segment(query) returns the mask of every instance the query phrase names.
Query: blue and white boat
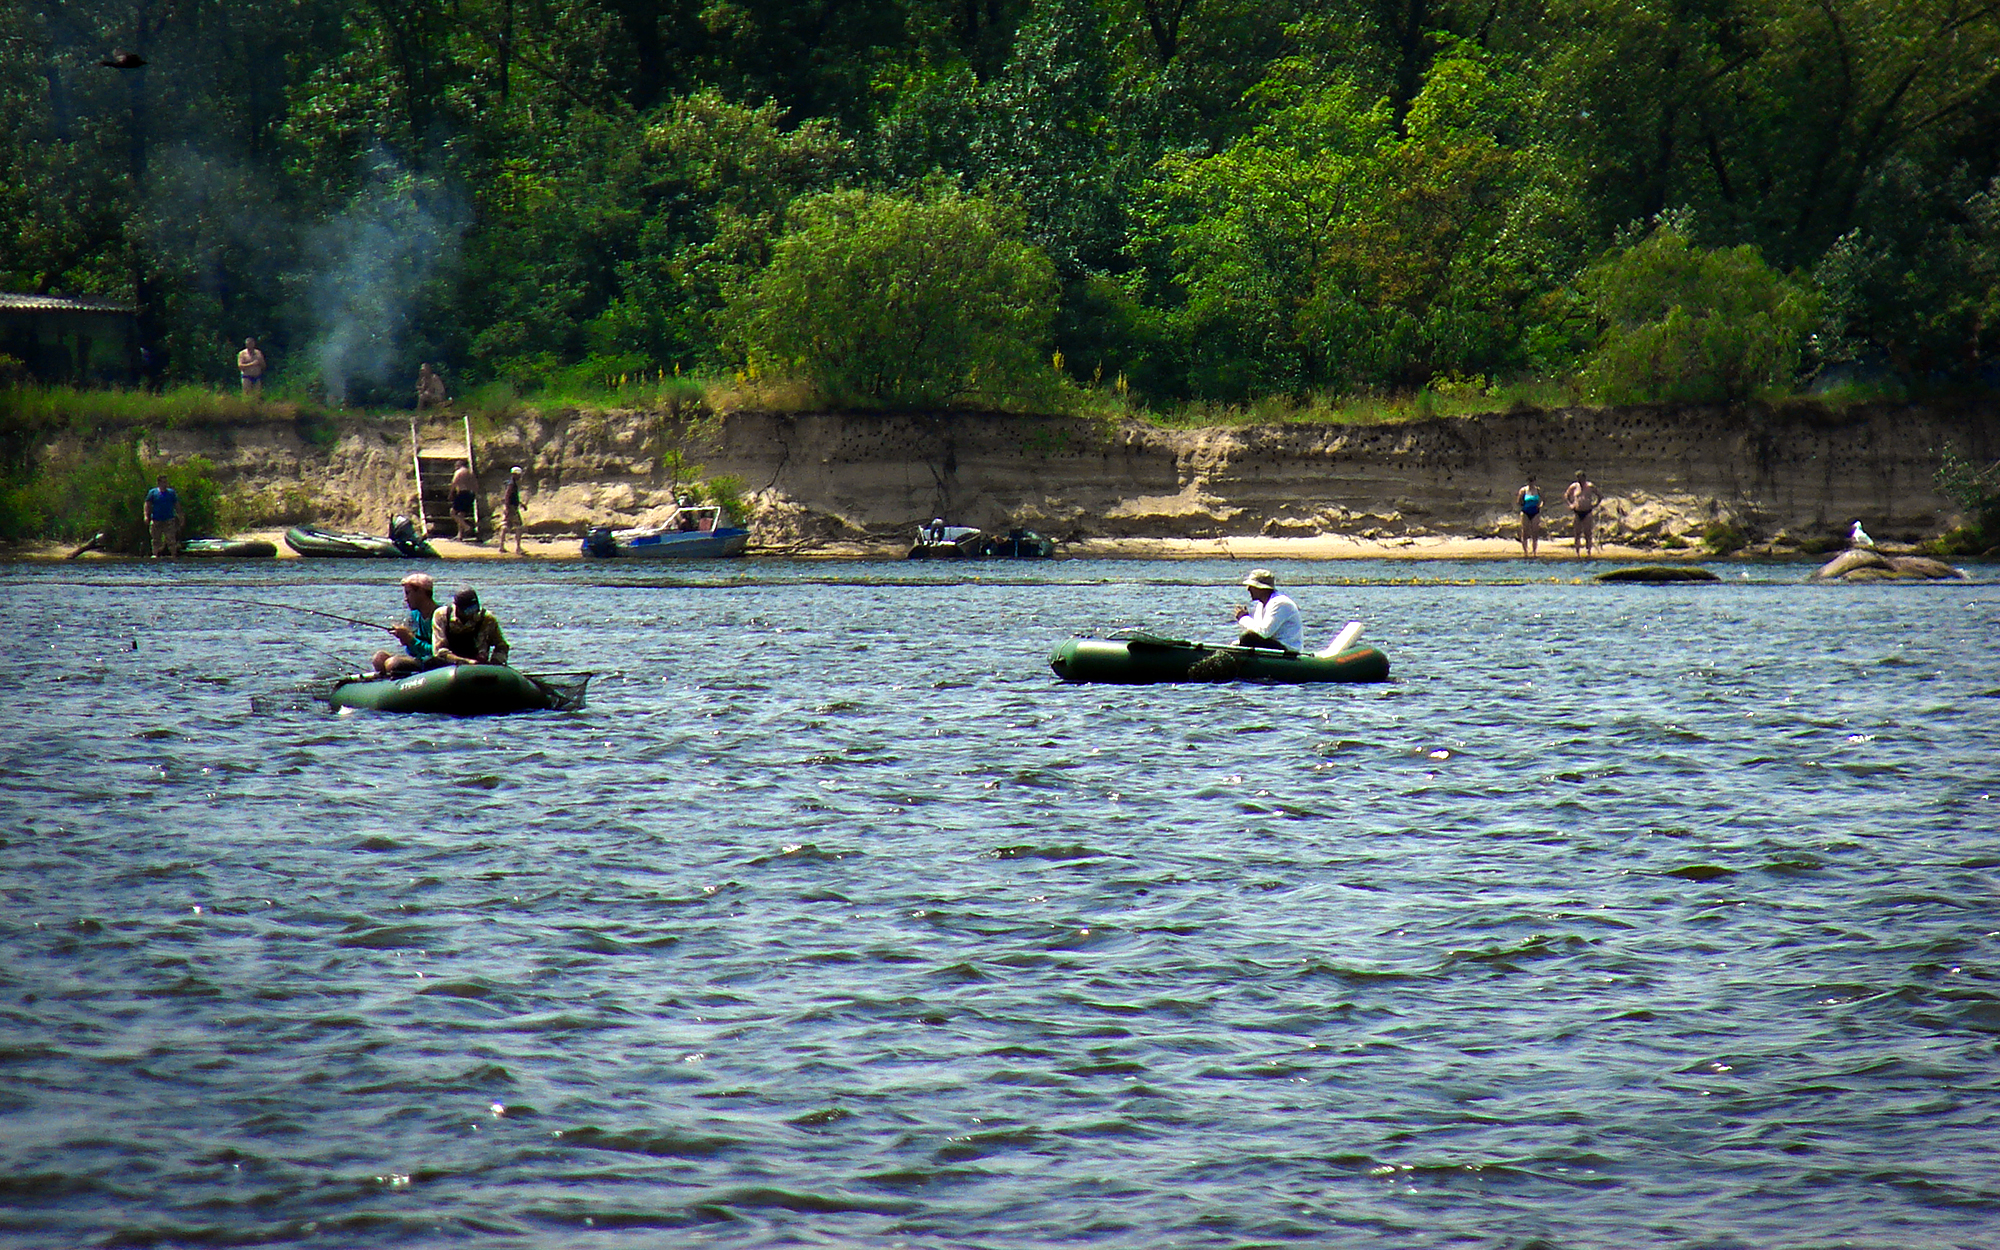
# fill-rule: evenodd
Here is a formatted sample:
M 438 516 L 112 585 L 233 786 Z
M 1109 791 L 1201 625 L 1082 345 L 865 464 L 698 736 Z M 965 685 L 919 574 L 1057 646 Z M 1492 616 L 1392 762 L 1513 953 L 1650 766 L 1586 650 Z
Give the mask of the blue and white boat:
M 586 556 L 653 559 L 716 558 L 742 556 L 747 548 L 749 529 L 725 524 L 721 508 L 715 505 L 680 505 L 665 525 L 617 530 L 606 527 L 593 528 L 583 540 L 582 551 Z

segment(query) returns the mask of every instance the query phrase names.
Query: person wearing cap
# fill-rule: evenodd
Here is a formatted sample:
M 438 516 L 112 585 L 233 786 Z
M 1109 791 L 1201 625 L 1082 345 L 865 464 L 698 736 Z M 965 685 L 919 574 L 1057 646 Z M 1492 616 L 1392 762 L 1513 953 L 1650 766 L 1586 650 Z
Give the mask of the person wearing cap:
M 504 554 L 508 533 L 514 536 L 516 555 L 522 555 L 522 502 L 523 466 L 516 465 L 512 467 L 503 497 L 502 516 L 498 542 L 499 550 Z
M 1304 649 L 1303 623 L 1298 607 L 1289 596 L 1277 592 L 1274 575 L 1267 569 L 1252 570 L 1243 583 L 1254 605 L 1237 605 L 1233 614 L 1241 630 L 1238 643 L 1244 646 L 1276 648 L 1297 652 Z
M 509 650 L 496 618 L 483 610 L 476 590 L 468 587 L 457 592 L 451 604 L 436 609 L 433 620 L 433 634 L 436 658 L 444 664 L 506 664 Z
M 434 600 L 434 582 L 430 574 L 410 573 L 401 582 L 408 615 L 406 623 L 391 627 L 390 631 L 404 646 L 405 654 L 399 655 L 385 649 L 376 653 L 373 658 L 374 672 L 384 676 L 403 676 L 437 666 L 433 643 L 434 615 L 438 606 Z

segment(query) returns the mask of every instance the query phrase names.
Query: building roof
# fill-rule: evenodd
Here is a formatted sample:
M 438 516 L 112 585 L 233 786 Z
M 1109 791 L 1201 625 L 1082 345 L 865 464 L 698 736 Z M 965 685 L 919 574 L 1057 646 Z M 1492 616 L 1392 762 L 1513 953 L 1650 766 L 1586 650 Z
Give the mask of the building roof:
M 117 300 L 86 297 L 70 297 L 0 292 L 0 311 L 102 313 L 134 314 L 138 312 L 136 305 Z

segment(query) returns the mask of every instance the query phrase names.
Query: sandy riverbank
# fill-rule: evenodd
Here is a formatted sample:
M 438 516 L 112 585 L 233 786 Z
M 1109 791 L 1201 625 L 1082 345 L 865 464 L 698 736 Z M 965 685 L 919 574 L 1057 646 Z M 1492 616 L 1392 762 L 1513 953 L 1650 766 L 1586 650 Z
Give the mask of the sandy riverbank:
M 1214 559 L 1254 561 L 1373 559 L 1443 560 L 1522 560 L 1518 541 L 1512 539 L 1432 536 L 1370 539 L 1337 535 L 1309 537 L 1157 538 L 1096 538 L 1062 545 L 1060 555 L 1069 558 L 1138 559 Z M 470 543 L 444 537 L 430 540 L 442 560 L 584 560 L 576 536 L 540 537 L 526 537 L 519 555 L 492 542 Z M 897 559 L 907 554 L 905 544 L 830 543 L 806 553 L 752 550 L 747 558 L 770 557 L 825 559 Z M 1703 552 L 1655 552 L 1631 546 L 1600 546 L 1596 559 L 1624 561 L 1700 559 Z M 25 544 L 11 553 L 15 559 L 63 561 L 74 548 L 68 544 Z M 300 559 L 284 542 L 283 529 L 249 531 L 233 538 L 272 542 L 280 559 Z M 1569 543 L 1543 542 L 1539 560 L 1574 559 Z M 78 561 L 129 560 L 135 558 L 91 552 Z

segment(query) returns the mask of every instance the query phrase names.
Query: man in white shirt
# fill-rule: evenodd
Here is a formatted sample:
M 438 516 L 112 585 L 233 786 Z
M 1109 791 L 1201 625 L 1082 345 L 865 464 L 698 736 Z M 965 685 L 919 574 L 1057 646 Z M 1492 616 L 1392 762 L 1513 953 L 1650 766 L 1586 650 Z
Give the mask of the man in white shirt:
M 1304 650 L 1303 621 L 1296 603 L 1289 596 L 1276 592 L 1274 575 L 1268 569 L 1255 569 L 1243 582 L 1255 606 L 1238 605 L 1233 613 L 1241 630 L 1239 645 L 1285 649 L 1296 652 Z

